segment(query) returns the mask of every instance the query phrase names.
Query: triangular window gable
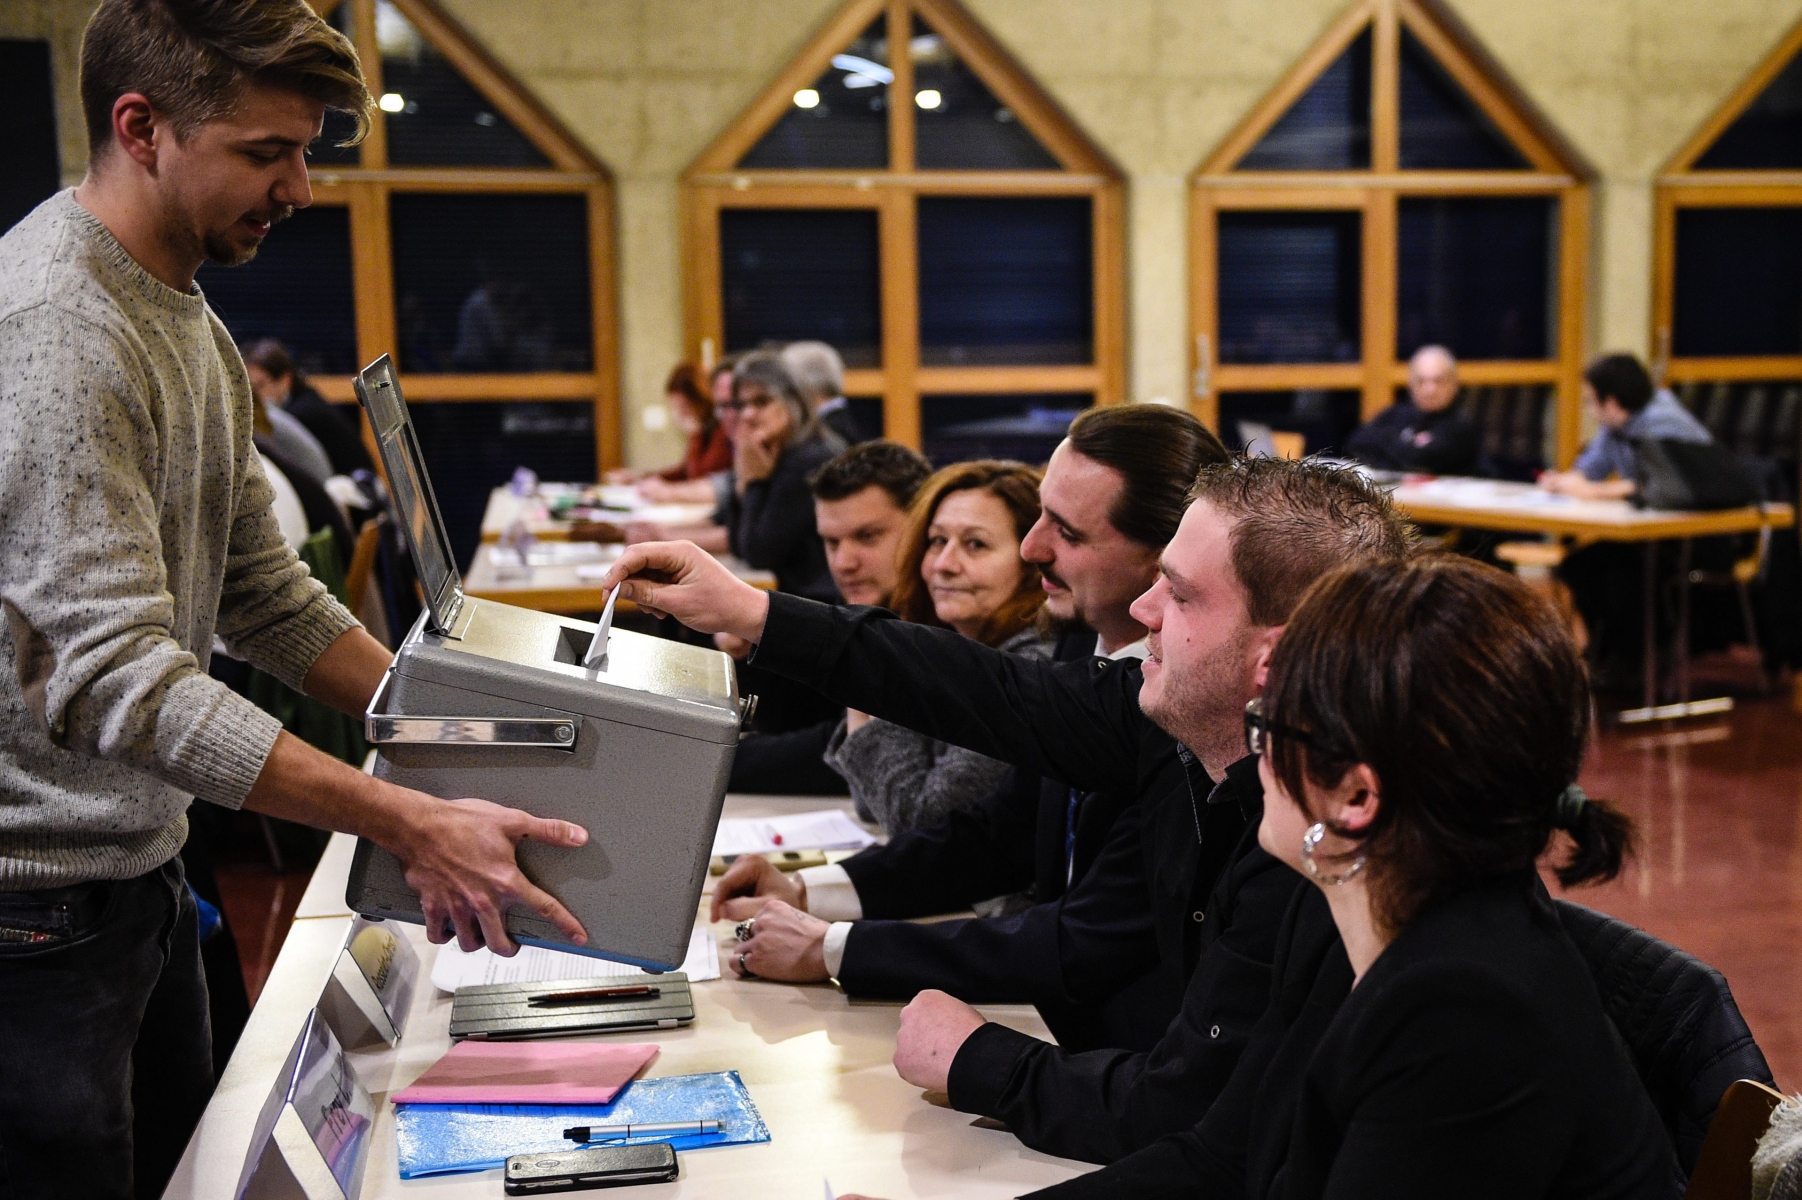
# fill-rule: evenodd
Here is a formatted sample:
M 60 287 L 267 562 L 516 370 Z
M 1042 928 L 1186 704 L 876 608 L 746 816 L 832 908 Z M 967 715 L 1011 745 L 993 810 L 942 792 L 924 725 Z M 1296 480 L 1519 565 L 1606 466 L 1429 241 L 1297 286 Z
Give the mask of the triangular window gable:
M 916 165 L 921 169 L 1057 170 L 1060 164 L 1019 121 L 1017 114 L 1003 104 L 936 30 L 917 14 L 912 17 L 909 50 L 914 79 Z
M 694 170 L 1109 171 L 1109 164 L 954 0 L 914 0 L 898 6 L 870 0 L 850 0 L 738 121 L 695 161 Z
M 1802 54 L 1796 54 L 1693 164 L 1695 169 L 1758 170 L 1802 170 Z
M 797 90 L 786 112 L 737 164 L 742 168 L 795 169 L 883 169 L 889 165 L 888 102 L 893 73 L 889 62 L 886 18 L 878 17 L 853 41 L 833 56 L 831 66 L 807 87 Z
M 1421 0 L 1359 0 L 1311 50 L 1289 80 L 1284 81 L 1203 166 L 1202 175 L 1226 170 L 1269 171 L 1326 171 L 1411 170 L 1466 171 L 1559 169 L 1560 153 L 1548 145 L 1495 70 L 1441 7 Z M 1385 96 L 1394 107 L 1378 117 L 1372 105 Z M 1375 75 L 1385 62 L 1392 76 L 1379 82 Z
M 1367 24 L 1349 46 L 1321 73 L 1237 165 L 1242 170 L 1362 170 L 1370 167 L 1371 31 Z
M 382 94 L 379 98 L 387 129 L 388 161 L 396 166 L 550 167 L 550 159 L 498 110 L 496 105 L 468 82 L 392 0 L 376 0 L 376 33 L 381 55 Z

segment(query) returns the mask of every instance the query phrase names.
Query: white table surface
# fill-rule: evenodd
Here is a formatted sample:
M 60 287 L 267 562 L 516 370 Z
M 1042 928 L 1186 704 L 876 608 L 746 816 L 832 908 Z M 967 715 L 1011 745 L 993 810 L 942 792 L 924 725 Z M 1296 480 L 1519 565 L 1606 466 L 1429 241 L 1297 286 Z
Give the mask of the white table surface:
M 737 1069 L 772 1133 L 769 1143 L 683 1151 L 681 1179 L 632 1194 L 650 1197 L 821 1197 L 827 1180 L 836 1193 L 859 1192 L 886 1197 L 1013 1197 L 1093 1168 L 1028 1150 L 1006 1132 L 975 1127 L 970 1116 L 932 1105 L 895 1073 L 891 1061 L 900 1005 L 849 1001 L 832 985 L 798 986 L 737 979 L 722 959 L 722 980 L 695 984 L 696 1022 L 685 1029 L 615 1036 L 628 1040 L 655 1040 L 663 1050 L 647 1072 L 651 1077 Z M 165 1195 L 165 1200 L 232 1197 L 259 1112 L 288 1051 L 326 982 L 352 922 L 342 896 L 354 839 L 338 834 L 328 847 L 222 1081 Z M 405 1181 L 398 1177 L 391 1093 L 410 1083 L 448 1049 L 449 998 L 421 979 L 402 1043 L 392 1050 L 378 1043 L 349 1052 L 360 1080 L 380 1106 L 362 1189 L 363 1200 L 408 1196 L 492 1198 L 502 1195 L 499 1170 Z M 726 816 L 755 817 L 850 804 L 821 798 L 729 796 Z M 1035 1036 L 1049 1037 L 1035 1010 L 1021 1006 L 983 1006 L 984 1015 Z M 418 926 L 398 925 L 419 952 L 427 975 L 435 952 Z M 732 925 L 712 926 L 716 943 L 730 943 Z

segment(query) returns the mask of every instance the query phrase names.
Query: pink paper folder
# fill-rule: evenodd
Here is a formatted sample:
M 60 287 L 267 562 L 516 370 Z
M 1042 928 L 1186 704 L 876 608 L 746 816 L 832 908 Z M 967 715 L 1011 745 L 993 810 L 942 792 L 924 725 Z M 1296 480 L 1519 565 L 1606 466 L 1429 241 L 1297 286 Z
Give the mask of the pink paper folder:
M 410 1086 L 391 1097 L 395 1104 L 606 1104 L 659 1054 L 659 1047 L 651 1044 L 611 1044 L 464 1041 L 457 1044 Z

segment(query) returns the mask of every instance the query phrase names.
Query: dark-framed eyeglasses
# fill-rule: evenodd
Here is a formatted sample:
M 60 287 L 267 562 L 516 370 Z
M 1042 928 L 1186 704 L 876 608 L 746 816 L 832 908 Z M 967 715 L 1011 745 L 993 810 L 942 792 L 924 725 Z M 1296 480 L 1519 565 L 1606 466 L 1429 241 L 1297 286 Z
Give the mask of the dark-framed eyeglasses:
M 1253 756 L 1262 756 L 1267 752 L 1272 734 L 1293 739 L 1318 750 L 1325 749 L 1317 739 L 1305 732 L 1271 720 L 1263 715 L 1261 698 L 1254 698 L 1246 704 L 1244 712 L 1244 727 L 1247 750 Z
M 715 406 L 717 410 L 736 413 L 749 409 L 761 409 L 774 402 L 775 397 L 765 392 L 754 392 L 742 398 L 737 397 Z

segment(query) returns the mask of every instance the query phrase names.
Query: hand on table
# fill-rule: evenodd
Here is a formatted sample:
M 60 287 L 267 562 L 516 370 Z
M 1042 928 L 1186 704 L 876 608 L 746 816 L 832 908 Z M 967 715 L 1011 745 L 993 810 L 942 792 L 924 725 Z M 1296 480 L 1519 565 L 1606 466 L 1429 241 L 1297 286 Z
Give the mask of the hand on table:
M 385 844 L 401 860 L 407 884 L 420 894 L 428 938 L 435 943 L 448 942 L 453 929 L 460 947 L 469 952 L 484 946 L 506 958 L 518 951 L 504 927 L 504 913 L 515 903 L 526 904 L 579 946 L 587 941 L 584 929 L 562 904 L 528 880 L 517 867 L 516 844 L 528 837 L 556 846 L 577 847 L 587 842 L 587 831 L 569 822 L 534 817 L 522 811 L 478 799 L 443 800 L 415 792 L 418 801 L 408 811 L 405 829 Z
M 902 1079 L 927 1091 L 948 1092 L 948 1072 L 958 1050 L 971 1034 L 986 1022 L 974 1008 L 941 991 L 929 990 L 920 993 L 903 1009 L 893 1062 Z
M 823 955 L 823 942 L 829 924 L 808 915 L 779 900 L 772 899 L 756 914 L 753 936 L 727 955 L 739 975 L 783 982 L 823 982 L 829 978 Z
M 625 543 L 631 545 L 646 542 L 654 542 L 667 540 L 667 532 L 664 526 L 656 521 L 633 520 L 625 523 L 623 530 Z
M 604 483 L 615 485 L 627 485 L 637 483 L 646 478 L 647 472 L 638 469 L 628 468 L 616 468 L 605 472 Z
M 629 600 L 657 616 L 670 615 L 688 627 L 704 633 L 728 633 L 752 645 L 761 640 L 769 606 L 768 595 L 733 575 L 725 565 L 690 542 L 652 542 L 629 546 L 612 565 L 601 582 L 602 589 L 620 588 L 621 600 Z
M 710 921 L 730 920 L 741 921 L 758 916 L 770 902 L 780 901 L 801 912 L 807 911 L 806 888 L 802 879 L 784 873 L 761 854 L 747 854 L 737 858 L 715 886 L 710 909 Z

